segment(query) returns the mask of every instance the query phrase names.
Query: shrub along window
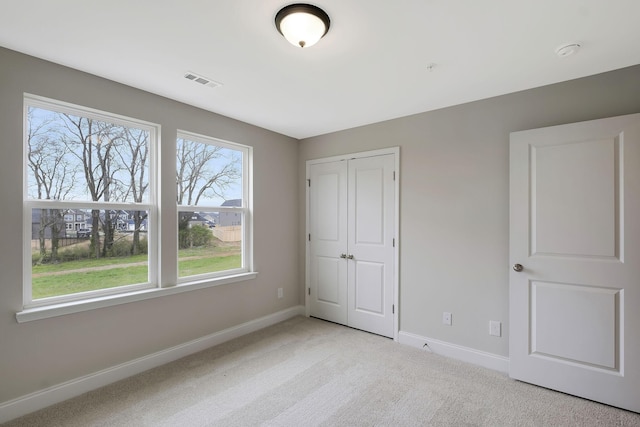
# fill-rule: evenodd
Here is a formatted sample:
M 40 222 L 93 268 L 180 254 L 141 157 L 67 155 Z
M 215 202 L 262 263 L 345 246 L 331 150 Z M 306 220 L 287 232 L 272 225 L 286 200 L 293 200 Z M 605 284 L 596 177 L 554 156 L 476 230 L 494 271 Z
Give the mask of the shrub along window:
M 137 120 L 31 96 L 25 96 L 25 183 L 24 187 L 25 279 L 25 308 L 75 300 L 154 287 L 157 282 L 156 249 L 157 245 L 156 168 L 154 162 L 157 143 L 158 126 Z
M 176 143 L 177 157 L 176 161 L 178 220 L 178 281 L 190 281 L 237 274 L 250 271 L 250 252 L 248 235 L 250 229 L 249 166 L 251 151 L 249 147 L 187 132 L 179 131 Z

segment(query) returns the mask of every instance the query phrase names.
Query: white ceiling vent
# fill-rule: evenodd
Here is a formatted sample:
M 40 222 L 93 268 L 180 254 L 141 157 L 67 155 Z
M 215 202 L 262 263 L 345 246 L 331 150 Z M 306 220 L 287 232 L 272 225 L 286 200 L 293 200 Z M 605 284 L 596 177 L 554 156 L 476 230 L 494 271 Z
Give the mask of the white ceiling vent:
M 183 76 L 187 79 L 203 85 L 206 86 L 214 88 L 217 87 L 222 86 L 222 83 L 217 82 L 210 79 L 197 74 L 190 72 L 188 72 Z

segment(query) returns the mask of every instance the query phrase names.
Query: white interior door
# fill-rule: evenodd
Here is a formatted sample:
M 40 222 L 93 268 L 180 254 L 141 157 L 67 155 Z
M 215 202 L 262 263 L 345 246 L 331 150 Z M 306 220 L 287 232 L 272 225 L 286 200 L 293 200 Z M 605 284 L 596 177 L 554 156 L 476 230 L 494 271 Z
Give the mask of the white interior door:
M 313 164 L 309 171 L 309 177 L 314 189 L 309 188 L 309 250 L 310 310 L 312 316 L 342 324 L 347 324 L 347 210 L 347 161 Z
M 395 163 L 393 155 L 387 155 L 350 160 L 348 170 L 349 207 L 348 224 L 348 324 L 353 327 L 393 338 L 394 264 L 394 172 Z
M 309 244 L 308 249 L 309 288 L 308 299 L 310 315 L 389 337 L 394 337 L 396 320 L 395 307 L 397 275 L 394 239 L 396 231 L 396 187 L 394 171 L 396 166 L 396 154 L 380 154 L 373 156 L 368 156 L 313 163 L 309 164 L 308 215 Z
M 640 413 L 640 114 L 633 115 L 513 133 L 511 137 L 510 168 L 511 190 L 510 258 L 513 268 L 510 273 L 510 377 Z

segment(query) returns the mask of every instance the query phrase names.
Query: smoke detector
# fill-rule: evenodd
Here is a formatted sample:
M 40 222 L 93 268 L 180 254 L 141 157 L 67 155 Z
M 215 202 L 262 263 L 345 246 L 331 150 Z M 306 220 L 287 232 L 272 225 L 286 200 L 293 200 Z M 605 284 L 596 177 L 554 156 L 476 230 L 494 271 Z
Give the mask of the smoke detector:
M 203 85 L 209 87 L 215 88 L 216 87 L 222 86 L 222 83 L 217 82 L 213 80 L 197 74 L 192 72 L 188 72 L 183 76 L 187 79 Z
M 557 55 L 557 56 L 562 58 L 565 57 L 570 56 L 578 52 L 578 51 L 581 47 L 581 44 L 577 43 L 571 43 L 563 45 L 562 45 L 558 47 L 555 51 Z

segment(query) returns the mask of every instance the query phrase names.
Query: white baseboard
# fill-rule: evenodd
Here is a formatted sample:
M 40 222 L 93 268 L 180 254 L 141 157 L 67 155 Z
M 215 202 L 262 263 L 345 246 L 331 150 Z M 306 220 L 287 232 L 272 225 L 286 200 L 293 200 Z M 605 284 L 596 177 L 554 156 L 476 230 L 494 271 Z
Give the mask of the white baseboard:
M 470 348 L 406 332 L 399 331 L 399 343 L 422 349 L 427 349 L 436 354 L 452 358 L 484 367 L 504 373 L 508 373 L 509 369 L 509 358 L 502 356 L 477 350 Z
M 192 341 L 133 360 L 26 395 L 0 404 L 0 424 L 46 407 L 80 395 L 87 392 L 162 365 L 269 326 L 299 315 L 305 316 L 305 306 L 297 306 L 235 326 Z

